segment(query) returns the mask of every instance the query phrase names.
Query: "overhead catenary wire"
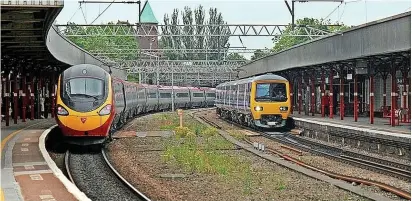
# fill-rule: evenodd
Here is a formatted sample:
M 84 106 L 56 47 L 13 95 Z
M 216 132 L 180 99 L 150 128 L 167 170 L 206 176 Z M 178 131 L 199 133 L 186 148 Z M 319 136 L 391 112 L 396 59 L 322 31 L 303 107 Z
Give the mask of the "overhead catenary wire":
M 107 10 L 115 1 L 116 0 L 113 0 L 99 15 L 90 23 L 92 24 Z
M 345 11 L 346 5 L 348 3 L 345 3 L 343 7 L 343 10 L 341 14 L 338 19 L 338 24 L 342 18 Z
M 342 1 L 335 9 L 324 18 L 322 19 L 320 23 L 322 23 L 324 20 L 329 18 L 329 16 L 333 14 L 342 4 Z
M 77 12 L 81 9 L 81 4 L 77 10 L 76 10 L 72 16 L 67 22 L 67 23 L 70 22 Z
M 83 11 L 82 7 L 80 6 L 84 19 L 86 24 L 87 24 L 87 20 Z

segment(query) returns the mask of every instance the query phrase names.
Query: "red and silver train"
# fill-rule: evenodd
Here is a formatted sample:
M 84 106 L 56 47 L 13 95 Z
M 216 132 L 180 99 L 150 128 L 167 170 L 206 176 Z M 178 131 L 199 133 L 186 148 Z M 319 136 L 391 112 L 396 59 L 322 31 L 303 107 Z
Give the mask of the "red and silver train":
M 56 120 L 67 142 L 71 144 L 87 145 L 92 144 L 100 144 L 111 138 L 113 133 L 122 126 L 130 119 L 139 114 L 154 111 L 171 110 L 172 100 L 172 86 L 167 86 L 147 85 L 128 82 L 114 77 L 100 67 L 89 64 L 79 64 L 71 67 L 67 69 L 59 76 L 56 97 Z M 175 95 L 174 102 L 175 108 L 213 107 L 215 99 L 215 88 L 174 87 L 173 91 Z

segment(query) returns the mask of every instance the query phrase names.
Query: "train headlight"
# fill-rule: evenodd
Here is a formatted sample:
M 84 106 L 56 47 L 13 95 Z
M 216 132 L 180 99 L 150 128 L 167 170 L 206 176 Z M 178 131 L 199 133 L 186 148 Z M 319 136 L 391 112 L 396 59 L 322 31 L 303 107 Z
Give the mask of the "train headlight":
M 66 116 L 69 115 L 68 111 L 63 107 L 59 105 L 57 107 L 57 114 L 62 116 Z
M 109 104 L 104 107 L 99 111 L 99 115 L 101 115 L 101 116 L 110 114 L 112 105 Z
M 282 106 L 279 108 L 281 112 L 285 112 L 288 111 L 288 107 Z
M 263 111 L 263 107 L 259 106 L 257 106 L 253 109 L 255 109 L 255 111 Z

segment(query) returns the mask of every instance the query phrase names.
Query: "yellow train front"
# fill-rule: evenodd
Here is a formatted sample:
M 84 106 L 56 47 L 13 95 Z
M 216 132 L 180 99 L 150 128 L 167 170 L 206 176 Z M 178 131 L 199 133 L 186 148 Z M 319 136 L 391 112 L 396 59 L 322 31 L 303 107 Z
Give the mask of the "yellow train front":
M 60 76 L 58 81 L 58 85 L 56 93 L 56 105 L 57 109 L 56 120 L 67 142 L 71 144 L 79 144 L 83 145 L 103 143 L 107 139 L 115 113 L 114 111 L 111 75 L 101 68 L 93 65 L 85 64 L 80 64 L 72 67 L 64 71 Z
M 223 83 L 216 87 L 216 100 L 215 104 L 217 108 L 216 111 L 218 115 L 238 123 L 252 127 L 263 128 L 282 128 L 286 127 L 291 108 L 289 86 L 289 82 L 284 78 L 280 76 L 271 74 L 267 74 L 249 78 Z

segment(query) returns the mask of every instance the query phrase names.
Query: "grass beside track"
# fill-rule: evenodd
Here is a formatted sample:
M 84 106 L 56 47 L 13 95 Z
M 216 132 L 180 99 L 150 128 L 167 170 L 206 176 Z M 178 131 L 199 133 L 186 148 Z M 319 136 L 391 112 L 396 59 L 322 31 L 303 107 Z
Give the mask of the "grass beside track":
M 176 114 L 165 113 L 156 115 L 155 119 L 163 123 L 161 127 L 162 130 L 174 130 L 175 134 L 172 138 L 165 142 L 165 150 L 162 154 L 162 159 L 170 165 L 175 165 L 182 169 L 186 172 L 190 174 L 196 173 L 201 174 L 212 174 L 217 175 L 225 182 L 231 183 L 232 182 L 242 183 L 244 194 L 253 194 L 254 187 L 261 185 L 271 185 L 276 190 L 284 190 L 286 187 L 286 183 L 281 175 L 274 173 L 269 173 L 259 170 L 263 167 L 254 167 L 252 161 L 226 151 L 220 149 L 235 149 L 234 145 L 220 136 L 215 128 L 203 124 L 195 120 L 189 116 L 184 116 L 184 125 L 181 129 L 179 126 L 179 119 Z M 238 139 L 246 137 L 241 131 L 231 131 L 232 136 Z

